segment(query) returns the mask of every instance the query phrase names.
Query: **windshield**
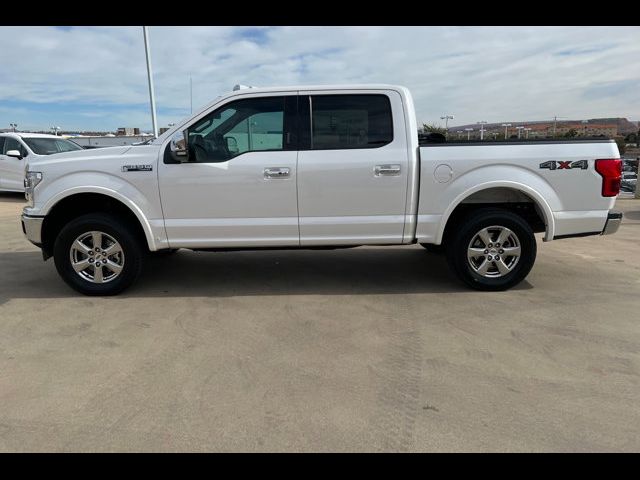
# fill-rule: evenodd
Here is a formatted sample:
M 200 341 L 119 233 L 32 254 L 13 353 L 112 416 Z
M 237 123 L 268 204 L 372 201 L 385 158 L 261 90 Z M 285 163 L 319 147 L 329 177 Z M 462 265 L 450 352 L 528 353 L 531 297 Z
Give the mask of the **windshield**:
M 61 138 L 57 139 L 53 138 L 40 138 L 36 137 L 28 138 L 23 137 L 23 141 L 28 145 L 33 152 L 39 155 L 47 155 L 71 151 L 82 150 L 82 147 L 70 141 Z

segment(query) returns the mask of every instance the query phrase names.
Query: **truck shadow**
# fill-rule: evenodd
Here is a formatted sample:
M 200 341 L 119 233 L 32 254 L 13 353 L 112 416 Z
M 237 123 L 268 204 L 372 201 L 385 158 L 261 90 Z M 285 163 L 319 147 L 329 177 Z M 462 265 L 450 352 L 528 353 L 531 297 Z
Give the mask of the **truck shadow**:
M 25 193 L 13 192 L 0 192 L 0 202 L 5 203 L 26 203 L 25 197 Z
M 253 251 L 208 253 L 183 250 L 167 257 L 149 258 L 137 282 L 120 296 L 127 297 L 212 297 L 290 295 L 352 295 L 461 292 L 469 290 L 457 281 L 449 271 L 444 257 L 428 253 L 420 247 L 369 247 L 364 248 L 337 250 Z M 60 279 L 52 261 L 43 262 L 40 252 L 0 252 L 0 304 L 14 298 L 59 298 L 79 296 Z M 533 288 L 525 281 L 517 289 Z
M 624 213 L 624 217 L 627 219 L 636 220 L 640 220 L 640 210 L 636 211 L 628 211 Z M 623 221 L 624 223 L 624 219 L 623 217 Z

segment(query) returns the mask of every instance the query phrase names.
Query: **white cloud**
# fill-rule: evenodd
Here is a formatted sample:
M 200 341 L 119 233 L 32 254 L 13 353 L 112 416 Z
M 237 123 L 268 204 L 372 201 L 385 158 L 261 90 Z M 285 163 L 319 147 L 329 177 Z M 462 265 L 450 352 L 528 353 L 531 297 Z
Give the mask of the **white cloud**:
M 371 82 L 394 83 L 408 86 L 413 92 L 419 121 L 438 122 L 443 113 L 455 113 L 457 124 L 486 121 L 542 120 L 557 114 L 566 117 L 624 116 L 640 120 L 640 69 L 635 64 L 640 56 L 640 27 L 284 27 L 257 29 L 222 27 L 150 27 L 150 39 L 160 125 L 175 121 L 189 113 L 189 75 L 193 76 L 194 110 L 240 83 L 260 85 Z M 149 129 L 148 100 L 142 31 L 141 27 L 110 27 L 76 28 L 66 31 L 50 27 L 1 27 L 0 32 L 0 101 L 23 110 L 27 101 L 34 126 L 55 113 L 55 108 L 43 105 L 56 102 L 68 106 L 65 122 L 76 108 L 89 108 L 68 128 L 81 128 L 87 121 L 111 130 L 124 123 Z M 0 124 L 12 121 L 6 107 L 0 109 Z

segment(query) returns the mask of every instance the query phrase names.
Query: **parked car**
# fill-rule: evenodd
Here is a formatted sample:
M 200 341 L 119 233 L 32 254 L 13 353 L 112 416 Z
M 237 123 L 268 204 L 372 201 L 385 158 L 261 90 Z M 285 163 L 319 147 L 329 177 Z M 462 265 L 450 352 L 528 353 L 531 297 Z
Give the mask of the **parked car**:
M 80 146 L 59 136 L 21 132 L 19 133 L 0 133 L 0 191 L 7 191 L 24 192 L 24 176 L 26 163 L 37 161 L 37 158 L 59 153 L 82 150 Z
M 621 186 L 621 190 L 629 192 L 635 192 L 637 181 L 637 174 L 629 172 L 622 172 Z
M 481 143 L 430 143 L 428 137 L 420 143 L 411 92 L 403 87 L 384 85 L 288 87 L 233 90 L 147 144 L 68 152 L 30 162 L 26 176 L 28 206 L 23 210 L 22 223 L 27 238 L 42 249 L 45 260 L 53 255 L 58 274 L 72 287 L 87 295 L 114 295 L 132 284 L 140 272 L 146 253 L 181 248 L 196 250 L 333 248 L 363 245 L 409 245 L 419 243 L 429 248 L 442 245 L 451 268 L 464 283 L 479 290 L 505 290 L 525 279 L 536 259 L 536 232 L 544 233 L 544 241 L 616 232 L 623 214 L 611 211 L 620 188 L 621 160 L 614 140 L 516 141 Z

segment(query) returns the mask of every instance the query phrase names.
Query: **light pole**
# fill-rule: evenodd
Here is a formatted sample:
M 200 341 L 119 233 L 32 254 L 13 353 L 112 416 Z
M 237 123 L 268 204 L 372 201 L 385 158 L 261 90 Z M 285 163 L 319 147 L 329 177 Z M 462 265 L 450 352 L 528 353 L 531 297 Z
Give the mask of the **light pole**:
M 513 124 L 507 123 L 503 123 L 501 126 L 505 127 L 505 140 L 507 140 L 508 136 L 508 127 L 509 127 Z
M 467 139 L 469 142 L 470 138 L 470 134 L 472 130 L 473 132 L 473 128 L 465 128 L 465 131 L 467 131 Z
M 582 124 L 584 125 L 584 130 L 583 134 L 586 138 L 587 132 L 587 128 L 588 120 L 582 120 Z
M 521 137 L 521 133 L 524 128 L 523 126 L 518 126 L 514 127 L 518 130 L 518 139 L 522 138 Z
M 59 132 L 60 128 L 59 126 L 52 126 L 51 129 L 54 133 L 54 135 L 58 136 L 58 130 Z
M 526 131 L 526 137 L 524 138 L 528 139 L 529 137 L 529 132 L 533 129 L 531 128 L 524 128 L 525 133 Z
M 448 120 L 450 119 L 454 119 L 454 115 L 445 114 L 445 115 L 439 118 L 445 120 L 445 130 L 448 135 Z
M 565 117 L 560 117 L 556 115 L 556 116 L 552 117 L 554 118 L 553 133 L 554 138 L 556 135 L 556 129 L 557 119 L 567 118 Z
M 18 125 L 15 123 L 10 123 L 10 127 L 11 127 L 14 133 L 15 133 Z
M 480 139 L 482 142 L 484 135 L 484 125 L 488 122 L 486 121 L 478 121 L 480 122 L 476 122 L 481 125 L 480 128 Z
M 152 73 L 151 64 L 149 44 L 148 37 L 148 31 L 146 26 L 143 26 L 143 31 L 145 50 L 147 67 L 149 90 L 151 108 L 152 120 L 153 134 L 156 139 L 158 135 L 156 115 L 155 99 Z

